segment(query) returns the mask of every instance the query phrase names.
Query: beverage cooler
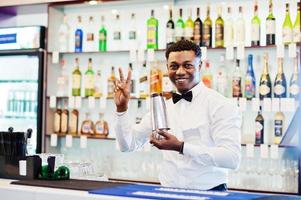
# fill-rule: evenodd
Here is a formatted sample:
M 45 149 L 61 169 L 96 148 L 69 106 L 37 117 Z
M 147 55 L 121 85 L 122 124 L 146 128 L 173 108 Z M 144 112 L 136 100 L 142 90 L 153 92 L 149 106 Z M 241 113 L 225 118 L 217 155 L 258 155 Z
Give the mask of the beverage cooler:
M 45 27 L 36 26 L 34 27 L 24 27 L 2 28 L 0 30 L 0 72 L 0 123 L 1 131 L 7 131 L 10 126 L 16 131 L 25 132 L 29 128 L 33 130 L 31 139 L 28 142 L 27 150 L 28 154 L 32 154 L 41 152 L 42 136 L 42 111 L 43 83 L 45 44 Z

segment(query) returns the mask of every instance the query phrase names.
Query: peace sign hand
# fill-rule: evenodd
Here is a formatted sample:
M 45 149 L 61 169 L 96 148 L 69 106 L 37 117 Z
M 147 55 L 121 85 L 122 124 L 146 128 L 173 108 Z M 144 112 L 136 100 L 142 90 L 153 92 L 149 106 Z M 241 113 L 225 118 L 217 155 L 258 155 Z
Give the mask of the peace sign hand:
M 119 68 L 119 72 L 120 80 L 117 79 L 115 83 L 114 97 L 114 101 L 116 105 L 117 109 L 117 112 L 122 112 L 126 111 L 128 106 L 128 102 L 130 98 L 130 94 L 131 78 L 131 70 L 128 71 L 128 74 L 126 79 L 125 81 L 123 73 L 121 69 L 122 68 Z

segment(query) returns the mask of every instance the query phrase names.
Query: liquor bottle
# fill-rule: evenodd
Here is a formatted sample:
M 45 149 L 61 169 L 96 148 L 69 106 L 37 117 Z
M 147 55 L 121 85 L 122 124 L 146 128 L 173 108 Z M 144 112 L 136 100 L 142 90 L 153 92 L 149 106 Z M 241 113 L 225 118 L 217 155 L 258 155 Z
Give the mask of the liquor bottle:
M 94 72 L 92 68 L 92 60 L 90 57 L 88 63 L 88 68 L 85 73 L 85 96 L 87 97 L 92 96 L 94 95 L 94 91 L 95 81 Z
M 228 94 L 227 88 L 228 88 L 227 80 L 227 76 L 225 68 L 225 63 L 224 65 L 225 60 L 225 56 L 223 55 L 221 55 L 220 58 L 220 65 L 218 69 L 217 70 L 217 74 L 216 79 L 217 87 L 216 87 L 218 92 L 226 97 Z
M 97 135 L 99 135 L 103 137 L 107 137 L 109 133 L 109 130 L 108 123 L 103 119 L 104 113 L 99 113 L 99 118 L 97 122 L 95 124 L 94 129 L 94 133 Z
M 54 124 L 53 129 L 54 133 L 60 133 L 61 131 L 61 119 L 62 113 L 61 104 L 59 104 L 57 109 L 56 110 L 54 114 L 54 122 L 53 120 Z
M 208 47 L 212 47 L 212 22 L 210 18 L 210 8 L 211 7 L 207 6 L 207 15 L 205 20 L 203 24 L 202 31 L 202 46 Z
M 85 119 L 82 123 L 81 130 L 81 134 L 85 135 L 94 134 L 94 125 L 91 119 L 90 118 L 90 113 L 86 113 L 86 117 Z
M 107 31 L 104 25 L 104 16 L 101 16 L 101 25 L 99 31 L 99 51 L 105 52 L 106 50 L 107 52 Z
M 293 41 L 293 28 L 290 16 L 289 8 L 289 4 L 287 2 L 286 4 L 286 14 L 285 19 L 283 23 L 282 30 L 282 34 L 283 44 L 287 45 Z
M 146 63 L 145 61 L 140 69 L 140 73 L 138 74 L 142 74 L 141 75 L 139 79 L 139 97 L 142 98 L 146 98 L 148 95 L 149 77 L 148 74 L 149 74 L 148 71 L 146 64 Z
M 278 68 L 277 73 L 274 84 L 274 97 L 277 98 L 286 98 L 287 90 L 286 78 L 284 73 L 283 72 L 283 58 L 278 58 Z
M 162 94 L 162 72 L 160 68 L 158 66 L 157 62 L 153 62 L 151 63 L 150 78 L 150 94 L 155 94 L 153 93 Z
M 189 14 L 188 18 L 185 23 L 184 33 L 186 41 L 187 40 L 193 41 L 193 35 L 194 27 L 194 23 L 192 19 L 191 20 L 192 11 L 193 10 L 189 9 Z
M 166 48 L 168 48 L 171 44 L 175 42 L 175 26 L 174 22 L 172 18 L 172 9 L 170 9 L 169 12 L 169 19 L 166 25 Z
M 173 85 L 169 78 L 167 71 L 166 70 L 163 74 L 162 81 L 162 86 L 163 96 L 167 99 L 171 98 L 173 89 Z
M 202 80 L 206 87 L 207 86 L 208 88 L 212 88 L 212 79 L 213 81 L 212 73 L 210 69 L 210 65 L 208 61 L 205 62 L 205 66 L 202 76 Z
M 245 44 L 245 23 L 243 13 L 243 7 L 241 6 L 239 6 L 239 14 L 238 18 L 236 22 L 235 31 L 235 37 L 234 41 L 236 42 L 236 46 L 244 46 Z
M 269 14 L 266 19 L 266 44 L 269 45 L 275 45 L 276 37 L 276 22 L 275 18 L 273 14 L 273 7 L 272 0 L 269 0 Z
M 142 119 L 141 112 L 142 114 L 142 102 L 139 98 L 137 102 L 137 108 L 138 106 L 137 111 L 137 116 L 136 114 L 135 122 L 136 124 L 140 124 L 140 123 Z
M 67 106 L 67 101 L 64 101 L 64 109 L 62 110 L 61 117 L 61 133 L 67 134 L 68 132 L 68 124 L 69 112 Z
M 251 46 L 260 46 L 260 28 L 261 22 L 259 17 L 258 16 L 258 5 L 257 0 L 255 1 L 254 10 L 254 17 L 252 18 L 251 27 Z
M 95 37 L 94 32 L 95 28 L 93 16 L 91 16 L 90 15 L 89 20 L 87 27 L 86 36 L 86 40 L 84 44 L 84 51 L 87 52 L 91 52 L 96 51 L 95 46 Z
M 224 22 L 225 26 L 224 24 L 224 42 L 226 47 L 228 46 L 232 46 L 235 44 L 233 43 L 234 37 L 234 33 L 233 20 L 231 14 L 232 16 L 231 11 L 231 7 L 228 7 L 227 10 L 227 18 Z
M 95 80 L 94 93 L 94 97 L 98 98 L 102 96 L 102 87 L 101 74 L 101 70 L 97 70 Z
M 264 144 L 264 119 L 262 115 L 262 109 L 261 104 L 259 108 L 258 114 L 255 119 L 255 144 Z
M 201 20 L 200 17 L 200 8 L 197 8 L 197 18 L 194 22 L 194 31 L 193 35 L 194 39 L 194 43 L 200 46 L 201 46 L 201 42 L 202 38 L 201 39 L 202 33 L 202 25 L 203 25 Z
M 70 112 L 69 123 L 69 130 L 70 134 L 75 135 L 79 134 L 78 133 L 78 127 L 79 113 L 77 109 L 73 109 L 71 113 Z
M 68 96 L 68 91 L 69 85 L 68 85 L 69 83 L 68 76 L 67 72 L 68 74 L 66 67 L 66 62 L 63 58 L 60 63 L 61 69 L 61 74 L 57 79 L 58 88 L 57 92 L 57 96 L 61 97 L 64 96 Z
M 69 42 L 70 28 L 67 22 L 67 17 L 68 16 L 64 15 L 63 23 L 60 25 L 59 30 L 59 51 L 62 52 L 68 52 L 69 50 Z
M 300 2 L 298 2 L 297 14 L 295 22 L 293 28 L 293 42 L 298 43 L 301 41 L 300 23 Z
M 250 100 L 256 96 L 256 80 L 253 68 L 253 56 L 251 53 L 248 57 L 248 65 L 247 72 L 245 78 L 245 96 L 247 100 Z
M 284 123 L 285 117 L 283 112 L 281 111 L 280 110 L 280 102 L 282 101 L 279 101 L 279 111 L 275 113 L 274 120 L 274 144 L 280 144 L 282 137 L 284 129 Z
M 108 87 L 107 89 L 108 97 L 112 98 L 114 95 L 114 87 L 116 78 L 115 75 L 115 69 L 113 65 L 111 68 L 111 74 L 109 78 L 108 79 Z
M 79 60 L 77 57 L 75 60 L 75 69 L 72 74 L 72 96 L 81 96 L 81 73 L 79 67 Z
M 138 48 L 137 44 L 138 46 L 137 39 L 137 29 L 136 18 L 135 13 L 132 13 L 131 16 L 130 25 L 128 33 L 129 47 L 132 49 L 136 49 Z
M 289 91 L 291 99 L 292 98 L 297 98 L 299 94 L 300 90 L 299 83 L 298 85 L 299 80 L 299 76 L 298 61 L 298 55 L 294 60 L 294 70 L 290 80 L 290 86 Z
M 77 27 L 78 26 L 75 32 L 75 52 L 82 52 L 83 50 L 83 33 L 82 26 L 81 24 L 82 20 L 81 16 L 78 16 L 78 23 Z
M 120 19 L 120 15 L 118 14 L 116 14 L 115 18 L 115 22 L 113 23 L 115 23 L 113 27 L 114 27 L 113 34 L 113 39 L 112 44 L 111 46 L 112 50 L 120 50 L 121 46 L 122 39 L 122 35 L 120 25 L 121 27 Z
M 176 41 L 180 41 L 180 40 L 184 39 L 184 34 L 185 24 L 182 17 L 182 9 L 179 9 L 179 17 L 176 23 L 175 33 L 175 37 Z
M 130 92 L 131 96 L 136 96 L 136 79 L 135 81 L 134 77 L 135 76 L 132 76 L 130 88 Z M 132 63 L 129 63 L 129 67 L 132 72 L 133 75 L 134 75 L 133 67 Z
M 154 10 L 151 10 L 151 16 L 147 21 L 147 49 L 158 49 L 158 21 L 154 16 Z
M 267 98 L 271 98 L 272 94 L 272 85 L 269 73 L 268 64 L 268 55 L 266 52 L 264 55 L 264 66 L 262 74 L 260 79 L 259 88 L 259 95 L 260 99 Z
M 217 8 L 218 18 L 216 19 L 215 26 L 215 47 L 224 47 L 224 21 L 221 16 L 222 8 L 220 6 Z
M 236 98 L 242 97 L 242 90 L 241 81 L 242 79 L 240 65 L 240 60 L 237 59 L 236 61 L 236 65 L 235 69 L 233 73 L 232 84 L 232 97 L 238 97 Z

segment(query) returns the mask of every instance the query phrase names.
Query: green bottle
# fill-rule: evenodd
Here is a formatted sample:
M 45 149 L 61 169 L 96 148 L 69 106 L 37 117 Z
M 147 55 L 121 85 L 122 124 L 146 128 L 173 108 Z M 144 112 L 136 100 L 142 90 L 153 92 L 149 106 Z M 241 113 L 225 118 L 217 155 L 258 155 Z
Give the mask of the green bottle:
M 88 68 L 86 72 L 85 73 L 85 95 L 86 97 L 93 96 L 94 94 L 94 87 L 95 85 L 94 80 L 95 80 L 94 76 L 94 72 L 92 68 L 92 60 L 90 57 L 88 63 Z
M 154 10 L 151 10 L 151 16 L 147 21 L 147 49 L 158 49 L 158 21 L 154 16 Z
M 206 13 L 207 15 L 203 24 L 202 31 L 202 46 L 211 47 L 212 47 L 212 22 L 210 18 L 210 8 L 211 7 L 207 6 L 207 10 Z
M 194 27 L 194 23 L 191 17 L 192 11 L 190 8 L 189 12 L 189 16 L 185 23 L 185 30 L 184 28 L 185 35 L 185 39 L 188 40 L 193 41 L 193 35 Z
M 296 19 L 293 27 L 293 42 L 297 43 L 300 42 L 301 38 L 300 27 L 300 2 L 298 2 L 298 7 Z
M 79 60 L 77 57 L 75 60 L 75 69 L 72 74 L 72 96 L 81 96 L 81 73 L 79 67 Z
M 216 19 L 215 26 L 215 47 L 224 47 L 224 21 L 221 16 L 221 11 L 222 11 L 220 6 L 217 8 L 218 12 L 218 18 Z
M 99 32 L 99 51 L 107 51 L 107 31 L 104 26 L 104 16 L 101 16 L 101 26 Z
M 180 41 L 180 40 L 184 39 L 184 34 L 185 24 L 182 18 L 182 9 L 179 9 L 179 17 L 176 23 L 176 27 L 175 32 L 176 41 Z
M 254 17 L 252 18 L 251 25 L 251 46 L 260 46 L 260 29 L 261 21 L 259 17 L 258 16 L 258 6 L 257 1 L 255 1 L 254 10 Z
M 287 45 L 292 42 L 293 33 L 292 28 L 293 28 L 290 16 L 289 8 L 289 4 L 287 2 L 286 5 L 286 14 L 284 22 L 283 21 L 282 32 L 283 44 Z

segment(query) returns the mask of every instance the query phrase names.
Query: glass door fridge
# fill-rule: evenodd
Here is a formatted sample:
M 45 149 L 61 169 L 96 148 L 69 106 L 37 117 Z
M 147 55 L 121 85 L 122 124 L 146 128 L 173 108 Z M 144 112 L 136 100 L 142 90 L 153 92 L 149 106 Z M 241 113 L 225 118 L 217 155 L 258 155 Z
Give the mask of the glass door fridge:
M 28 154 L 40 153 L 42 145 L 42 117 L 44 89 L 44 80 L 45 36 L 45 27 L 16 27 L 14 28 L 4 28 L 0 29 L 0 131 L 7 131 L 8 127 L 13 127 L 14 131 L 19 131 L 26 132 L 30 127 L 32 130 L 32 137 L 28 140 L 28 144 L 27 148 Z

